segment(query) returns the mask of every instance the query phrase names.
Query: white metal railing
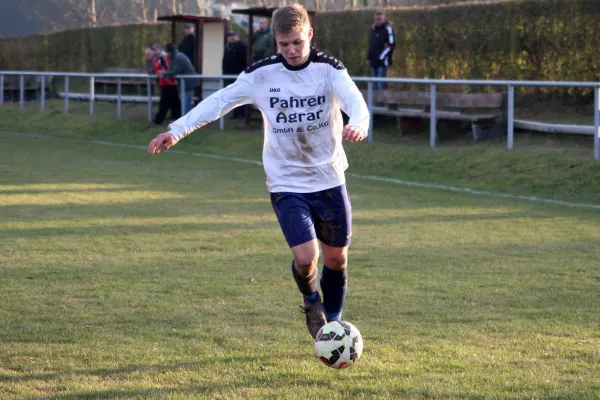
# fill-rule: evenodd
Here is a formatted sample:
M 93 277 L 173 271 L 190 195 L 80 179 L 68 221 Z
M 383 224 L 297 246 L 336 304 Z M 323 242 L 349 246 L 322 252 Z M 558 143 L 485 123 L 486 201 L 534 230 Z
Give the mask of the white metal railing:
M 486 86 L 503 87 L 507 89 L 508 102 L 507 109 L 507 149 L 512 150 L 514 146 L 514 91 L 516 87 L 551 87 L 590 88 L 594 90 L 594 159 L 600 161 L 600 82 L 550 81 L 478 80 L 389 78 L 353 77 L 353 81 L 367 83 L 368 89 L 367 103 L 369 111 L 373 110 L 373 84 L 377 82 L 428 85 L 430 93 L 430 147 L 435 148 L 437 140 L 437 118 L 436 101 L 437 87 L 444 85 Z M 19 76 L 19 101 L 22 110 L 24 106 L 24 76 L 32 76 L 41 77 L 40 87 L 44 87 L 46 77 L 65 77 L 65 113 L 69 113 L 69 78 L 88 78 L 90 83 L 89 88 L 89 110 L 91 116 L 94 112 L 94 100 L 96 96 L 94 92 L 94 80 L 99 77 L 117 79 L 117 115 L 121 117 L 122 109 L 122 78 L 129 78 L 146 79 L 148 114 L 149 121 L 152 121 L 152 80 L 156 79 L 155 75 L 123 73 L 78 73 L 34 71 L 0 71 L 0 106 L 4 101 L 4 76 Z M 194 78 L 204 80 L 216 80 L 220 82 L 219 87 L 223 88 L 225 79 L 237 79 L 236 75 L 185 75 L 185 78 Z M 371 112 L 371 121 L 368 141 L 373 142 L 373 113 Z M 180 78 L 181 99 L 183 104 L 185 88 L 185 80 Z M 40 98 L 41 111 L 45 109 L 45 95 L 43 89 Z M 223 117 L 220 121 L 220 128 L 224 129 Z

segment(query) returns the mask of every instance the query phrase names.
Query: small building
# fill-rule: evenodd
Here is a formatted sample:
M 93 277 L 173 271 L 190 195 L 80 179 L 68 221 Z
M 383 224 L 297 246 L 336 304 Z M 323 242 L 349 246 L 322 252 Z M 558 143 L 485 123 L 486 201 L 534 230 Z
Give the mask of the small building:
M 203 75 L 222 75 L 222 60 L 226 43 L 226 33 L 228 29 L 228 20 L 223 18 L 202 16 L 189 14 L 183 14 L 179 15 L 164 16 L 156 18 L 159 21 L 171 22 L 171 41 L 176 47 L 183 36 L 184 24 L 193 24 L 195 27 L 196 43 L 196 59 L 192 60 L 196 67 L 196 73 Z M 220 83 L 217 81 L 201 81 L 195 92 L 195 96 L 200 100 L 206 97 L 215 91 L 219 89 Z

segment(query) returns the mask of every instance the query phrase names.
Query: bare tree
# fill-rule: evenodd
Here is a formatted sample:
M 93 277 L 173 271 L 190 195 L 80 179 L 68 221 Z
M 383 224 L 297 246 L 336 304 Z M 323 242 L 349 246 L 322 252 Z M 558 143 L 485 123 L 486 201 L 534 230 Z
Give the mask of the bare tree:
M 214 16 L 215 12 L 215 8 L 217 7 L 216 2 L 215 0 L 196 0 L 200 15 L 207 16 Z
M 23 0 L 19 6 L 20 9 L 23 14 L 30 17 L 34 16 L 40 20 L 49 24 L 52 30 L 85 26 L 89 26 L 93 27 L 98 26 L 98 17 L 96 0 L 48 0 L 44 1 L 34 0 Z M 103 14 L 102 9 L 100 14 Z
M 92 27 L 131 22 L 144 22 L 155 21 L 157 15 L 176 14 L 184 12 L 198 12 L 203 16 L 223 15 L 227 16 L 232 8 L 240 8 L 256 6 L 282 6 L 297 1 L 304 5 L 308 8 L 320 12 L 327 11 L 377 7 L 384 8 L 395 6 L 449 4 L 459 2 L 484 2 L 484 0 L 293 0 L 166 0 L 14 0 L 14 7 L 20 10 L 24 17 L 31 21 L 28 25 L 36 26 L 36 32 L 46 32 L 85 27 Z
M 315 0 L 315 10 L 318 11 L 325 11 L 327 6 L 327 0 Z
M 207 12 L 204 0 L 196 0 L 197 5 L 199 12 L 200 15 L 202 16 L 206 16 L 207 14 Z
M 91 0 L 91 2 L 89 6 L 89 13 L 92 27 L 98 26 L 97 25 L 96 4 L 96 2 L 95 0 Z
M 146 0 L 136 0 L 136 4 L 137 4 L 140 6 L 141 16 L 143 22 L 148 22 L 148 10 L 146 2 Z

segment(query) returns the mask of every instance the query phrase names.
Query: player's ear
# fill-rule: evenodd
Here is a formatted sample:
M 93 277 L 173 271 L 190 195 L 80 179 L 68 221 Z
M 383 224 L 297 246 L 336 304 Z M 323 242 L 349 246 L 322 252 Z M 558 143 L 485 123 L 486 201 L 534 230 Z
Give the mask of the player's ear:
M 312 26 L 310 29 L 309 27 L 308 36 L 309 41 L 312 40 L 314 34 Z

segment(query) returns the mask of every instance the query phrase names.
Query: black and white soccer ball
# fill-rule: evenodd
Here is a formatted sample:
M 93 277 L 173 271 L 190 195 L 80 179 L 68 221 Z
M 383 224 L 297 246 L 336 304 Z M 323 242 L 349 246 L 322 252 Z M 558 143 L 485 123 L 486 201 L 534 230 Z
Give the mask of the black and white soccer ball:
M 339 369 L 349 367 L 358 361 L 363 351 L 363 341 L 360 331 L 353 325 L 344 321 L 333 321 L 323 326 L 316 335 L 315 347 L 316 355 L 324 364 L 330 367 Z

